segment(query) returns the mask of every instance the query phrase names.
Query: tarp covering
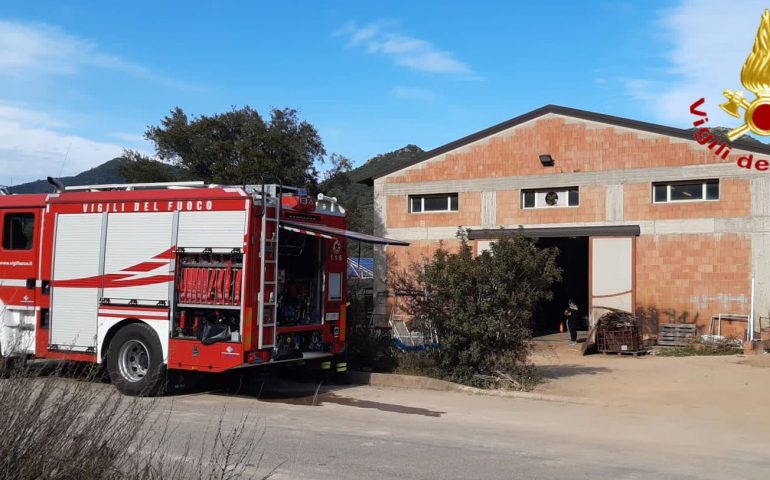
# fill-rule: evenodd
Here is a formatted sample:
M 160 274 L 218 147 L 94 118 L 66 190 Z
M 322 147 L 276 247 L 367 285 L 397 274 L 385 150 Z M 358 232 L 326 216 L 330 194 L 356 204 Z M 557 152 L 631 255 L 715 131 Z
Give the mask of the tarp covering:
M 293 227 L 296 229 L 328 235 L 336 237 L 342 237 L 367 243 L 405 246 L 409 246 L 408 242 L 381 237 L 337 228 L 324 225 L 286 220 L 281 220 L 280 223 L 286 226 Z

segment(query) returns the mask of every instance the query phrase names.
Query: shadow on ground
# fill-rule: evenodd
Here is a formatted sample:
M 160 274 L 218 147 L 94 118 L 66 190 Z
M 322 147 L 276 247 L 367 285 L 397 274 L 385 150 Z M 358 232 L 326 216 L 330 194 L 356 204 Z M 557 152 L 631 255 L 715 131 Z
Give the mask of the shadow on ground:
M 333 392 L 326 392 L 317 395 L 293 398 L 282 395 L 268 394 L 262 396 L 259 400 L 271 403 L 279 403 L 310 406 L 321 406 L 325 404 L 332 404 L 365 409 L 375 409 L 380 411 L 412 415 L 417 415 L 429 417 L 439 417 L 446 412 L 427 409 L 423 408 L 358 399 L 349 397 Z
M 613 370 L 605 367 L 592 367 L 575 364 L 563 364 L 561 365 L 541 365 L 537 366 L 538 372 L 546 379 L 556 379 L 581 375 L 592 375 L 608 373 Z
M 216 395 L 252 399 L 256 401 L 315 407 L 331 404 L 362 409 L 374 409 L 387 412 L 430 417 L 439 417 L 446 412 L 404 405 L 357 399 L 344 394 L 345 390 L 358 385 L 330 383 L 320 375 L 308 371 L 285 369 L 276 369 L 272 371 L 254 371 L 241 373 L 188 375 L 175 390 L 166 393 L 166 395 L 196 395 L 201 394 Z

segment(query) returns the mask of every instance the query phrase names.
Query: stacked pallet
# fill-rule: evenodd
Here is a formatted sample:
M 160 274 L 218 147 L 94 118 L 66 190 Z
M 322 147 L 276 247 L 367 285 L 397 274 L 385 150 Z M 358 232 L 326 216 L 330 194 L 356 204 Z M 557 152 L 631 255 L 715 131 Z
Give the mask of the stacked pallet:
M 597 348 L 600 353 L 632 354 L 637 355 L 647 352 L 643 345 L 641 326 L 639 320 L 631 313 L 619 311 L 614 312 L 609 312 L 600 317 L 597 323 Z
M 696 324 L 660 324 L 658 339 L 657 341 L 658 345 L 667 346 L 685 346 L 690 344 L 694 341 L 696 334 Z

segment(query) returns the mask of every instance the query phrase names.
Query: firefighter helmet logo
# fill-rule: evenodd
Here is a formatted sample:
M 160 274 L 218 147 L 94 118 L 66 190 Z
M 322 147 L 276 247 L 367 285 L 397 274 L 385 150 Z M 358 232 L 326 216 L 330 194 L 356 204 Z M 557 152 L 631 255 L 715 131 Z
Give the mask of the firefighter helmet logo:
M 741 71 L 741 82 L 745 88 L 755 94 L 756 98 L 751 102 L 744 97 L 743 92 L 737 91 L 725 90 L 724 95 L 728 101 L 719 106 L 730 115 L 740 119 L 740 108 L 745 109 L 744 118 L 744 124 L 727 133 L 728 140 L 733 141 L 750 131 L 760 136 L 770 136 L 770 12 L 766 9 L 763 14 L 753 47 Z
M 341 251 L 341 244 L 339 240 L 335 239 L 335 240 L 332 246 L 332 251 L 335 255 L 339 255 Z

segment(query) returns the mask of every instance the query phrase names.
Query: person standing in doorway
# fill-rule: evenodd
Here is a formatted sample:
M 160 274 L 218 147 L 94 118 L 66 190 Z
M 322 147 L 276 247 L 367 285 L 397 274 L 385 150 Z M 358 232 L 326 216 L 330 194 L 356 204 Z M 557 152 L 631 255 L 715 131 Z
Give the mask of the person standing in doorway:
M 570 335 L 570 344 L 574 345 L 577 344 L 577 331 L 579 318 L 578 317 L 578 308 L 573 299 L 569 299 L 567 308 L 564 310 L 564 314 L 568 331 Z

